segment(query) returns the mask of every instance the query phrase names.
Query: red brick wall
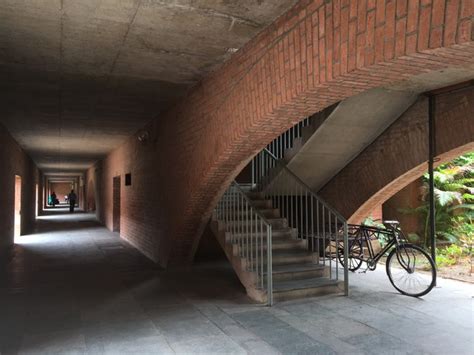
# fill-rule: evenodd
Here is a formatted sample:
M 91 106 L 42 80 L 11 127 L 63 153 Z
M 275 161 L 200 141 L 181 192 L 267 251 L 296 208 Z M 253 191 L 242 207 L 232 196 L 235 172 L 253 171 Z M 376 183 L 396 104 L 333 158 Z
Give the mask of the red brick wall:
M 472 0 L 426 1 L 421 2 L 401 0 L 393 1 L 339 0 L 303 0 L 241 49 L 217 71 L 203 80 L 171 110 L 160 115 L 146 129 L 150 132 L 148 144 L 143 145 L 133 137 L 104 161 L 102 176 L 103 218 L 110 229 L 112 176 L 132 171 L 133 185 L 123 189 L 121 235 L 162 265 L 191 261 L 213 207 L 229 183 L 255 154 L 276 136 L 302 119 L 338 101 L 372 88 L 394 83 L 420 73 L 474 63 L 474 46 L 472 40 Z
M 0 123 L 0 184 L 1 188 L 0 201 L 0 249 L 13 245 L 14 237 L 14 209 L 15 187 L 15 175 L 21 176 L 22 180 L 22 199 L 21 204 L 22 212 L 21 227 L 22 235 L 32 231 L 35 218 L 35 184 L 38 180 L 39 174 L 38 170 L 33 162 L 24 152 L 4 127 Z
M 43 189 L 44 188 L 43 181 L 44 178 L 42 173 L 39 170 L 37 173 L 38 194 L 37 203 L 38 216 L 43 214 L 43 205 L 44 203 L 43 198 L 44 194 Z
M 95 171 L 96 167 L 94 165 L 93 167 L 87 170 L 85 174 L 85 183 L 84 188 L 85 186 L 85 191 L 84 193 L 86 197 L 85 202 L 85 210 L 89 212 L 97 210 L 96 209 L 96 186 Z
M 424 219 L 419 214 L 411 213 L 410 214 L 401 212 L 400 209 L 405 209 L 409 208 L 413 209 L 422 205 L 422 183 L 421 179 L 416 179 L 415 181 L 409 184 L 389 199 L 383 204 L 383 212 L 387 219 L 399 221 L 402 229 L 406 234 L 411 233 L 415 233 L 422 237 L 424 229 Z
M 418 178 L 427 171 L 428 145 L 428 98 L 421 98 L 390 127 L 324 187 L 319 192 L 322 197 L 352 222 L 356 223 L 368 215 L 375 208 L 379 206 L 403 188 Z M 436 115 L 435 115 L 438 165 L 451 160 L 463 153 L 474 150 L 474 87 L 467 90 L 438 96 L 436 100 Z

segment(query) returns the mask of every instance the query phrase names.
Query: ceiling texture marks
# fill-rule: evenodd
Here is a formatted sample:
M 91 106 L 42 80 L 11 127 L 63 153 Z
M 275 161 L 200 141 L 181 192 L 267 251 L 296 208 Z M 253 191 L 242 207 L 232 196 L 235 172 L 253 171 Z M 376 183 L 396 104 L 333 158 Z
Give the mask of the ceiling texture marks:
M 84 170 L 103 157 L 151 120 L 156 119 L 208 73 L 214 70 L 265 27 L 294 4 L 295 0 L 41 0 L 1 0 L 0 5 L 0 74 L 5 80 L 0 81 L 0 121 L 42 169 L 50 171 Z

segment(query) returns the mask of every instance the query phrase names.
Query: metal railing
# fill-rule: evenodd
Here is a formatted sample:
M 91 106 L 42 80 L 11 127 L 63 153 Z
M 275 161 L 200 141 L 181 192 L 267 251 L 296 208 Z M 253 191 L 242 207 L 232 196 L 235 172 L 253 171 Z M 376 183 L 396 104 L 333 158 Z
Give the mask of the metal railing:
M 273 304 L 272 252 L 272 226 L 266 218 L 261 214 L 238 184 L 234 181 L 226 191 L 218 203 L 215 210 L 217 219 L 223 223 L 226 235 L 226 241 L 237 247 L 237 251 L 244 264 L 247 271 L 255 275 L 257 288 L 266 290 L 268 306 Z
M 345 294 L 348 295 L 348 270 L 347 266 L 348 250 L 348 228 L 346 219 L 311 190 L 307 185 L 273 154 L 269 150 L 265 149 L 255 157 L 261 165 L 263 174 L 253 183 L 253 189 L 263 194 L 264 198 L 272 200 L 273 208 L 279 209 L 280 215 L 288 220 L 289 227 L 297 230 L 298 238 L 306 240 L 308 250 L 314 253 L 316 258 L 315 262 L 329 267 L 329 279 L 339 280 L 339 267 L 342 261 L 344 266 L 344 286 Z
M 302 137 L 303 133 L 303 128 L 311 125 L 313 116 L 306 118 L 280 135 L 267 145 L 265 149 L 266 149 L 274 156 L 279 160 L 284 158 L 287 150 L 293 147 L 296 139 Z M 256 181 L 265 176 L 267 169 L 264 165 L 265 161 L 262 158 L 263 152 L 262 150 L 251 162 L 252 185 Z
M 311 125 L 313 117 L 311 116 L 304 119 L 289 129 L 269 143 L 266 147 L 271 153 L 279 159 L 282 159 L 284 156 L 285 150 L 293 147 L 294 143 L 297 138 L 301 138 L 303 134 L 303 128 Z

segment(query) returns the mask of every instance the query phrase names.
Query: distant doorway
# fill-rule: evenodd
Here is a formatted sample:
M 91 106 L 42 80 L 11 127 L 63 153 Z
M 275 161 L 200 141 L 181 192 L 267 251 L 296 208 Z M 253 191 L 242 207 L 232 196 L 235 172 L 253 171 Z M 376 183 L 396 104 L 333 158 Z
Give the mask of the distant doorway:
M 15 184 L 14 217 L 14 235 L 15 241 L 21 234 L 21 208 L 22 186 L 22 180 L 20 176 L 16 175 L 15 176 Z
M 38 217 L 39 209 L 39 186 L 37 183 L 35 186 L 35 217 Z
M 113 178 L 113 231 L 116 232 L 120 232 L 120 205 L 121 199 L 120 194 L 121 182 L 121 178 L 122 177 L 118 176 Z

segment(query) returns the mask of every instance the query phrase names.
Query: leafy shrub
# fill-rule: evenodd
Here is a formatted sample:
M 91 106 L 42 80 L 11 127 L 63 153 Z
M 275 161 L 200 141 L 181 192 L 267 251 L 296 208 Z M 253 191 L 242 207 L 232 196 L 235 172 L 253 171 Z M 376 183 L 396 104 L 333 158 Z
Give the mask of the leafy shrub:
M 448 247 L 441 249 L 437 248 L 436 257 L 436 262 L 438 266 L 451 266 L 457 264 L 460 258 L 464 255 L 463 248 L 457 245 L 453 244 Z

